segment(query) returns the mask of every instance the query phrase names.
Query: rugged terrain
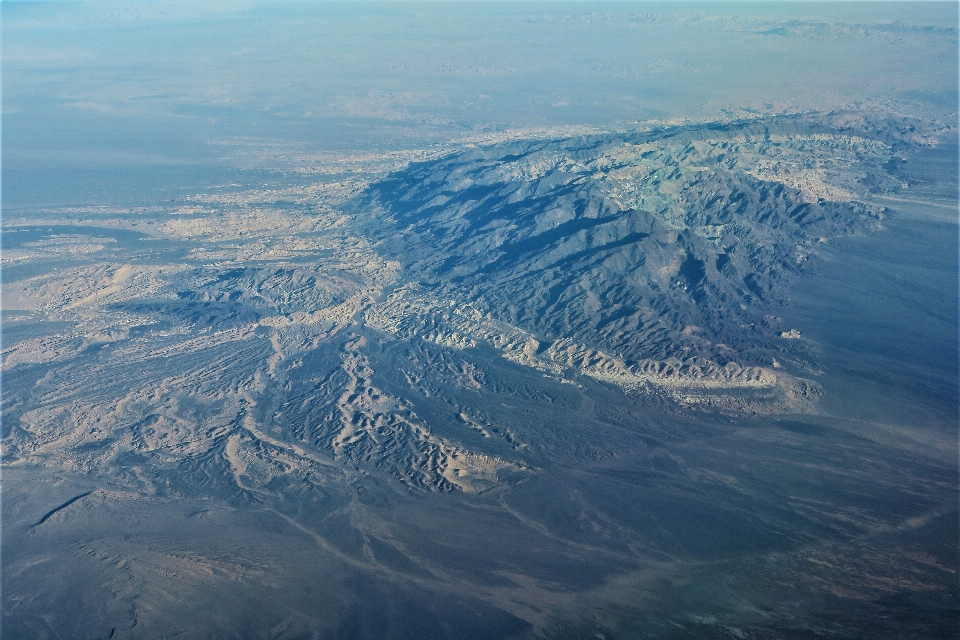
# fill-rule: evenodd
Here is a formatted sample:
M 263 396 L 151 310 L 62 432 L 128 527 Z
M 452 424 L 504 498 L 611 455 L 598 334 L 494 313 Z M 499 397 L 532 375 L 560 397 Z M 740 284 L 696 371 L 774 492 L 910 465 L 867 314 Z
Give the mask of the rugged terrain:
M 662 635 L 757 637 L 779 627 L 796 634 L 847 633 L 850 626 L 780 610 L 796 588 L 829 613 L 853 602 L 865 612 L 886 597 L 927 597 L 931 612 L 949 611 L 949 551 L 893 553 L 901 538 L 948 530 L 957 512 L 942 506 L 957 482 L 939 439 L 929 451 L 914 444 L 898 449 L 816 409 L 830 389 L 807 329 L 780 320 L 794 286 L 840 238 L 882 233 L 886 208 L 917 191 L 915 166 L 945 132 L 907 119 L 832 113 L 677 126 L 561 139 L 522 139 L 418 154 L 340 157 L 273 186 L 225 184 L 184 199 L 132 209 L 60 208 L 5 218 L 3 259 L 4 633 L 44 638 L 68 628 L 106 637 L 168 637 L 181 632 L 289 637 L 433 637 L 629 634 L 646 620 Z M 729 579 L 732 595 L 677 618 L 706 581 Z M 201 620 L 214 592 L 243 612 Z M 871 535 L 883 551 L 858 557 L 851 549 Z M 55 565 L 56 584 L 39 591 L 32 586 Z M 933 621 L 912 621 L 919 634 L 942 629 Z M 68 596 L 93 575 L 100 575 L 79 599 Z M 896 637 L 896 625 L 878 624 L 877 636 Z
M 652 385 L 668 391 L 675 399 L 771 410 L 802 409 L 815 400 L 816 386 L 770 369 L 782 338 L 795 336 L 771 314 L 788 299 L 788 284 L 822 245 L 843 236 L 880 229 L 884 207 L 868 203 L 871 195 L 899 192 L 904 182 L 895 174 L 905 136 L 833 115 L 823 118 L 795 116 L 756 122 L 702 125 L 546 142 L 517 142 L 465 151 L 414 166 L 378 182 L 348 206 L 363 221 L 367 237 L 382 238 L 377 250 L 402 265 L 409 283 L 390 294 L 366 317 L 395 335 L 424 337 L 452 345 L 495 344 L 513 359 L 556 372 L 569 368 L 630 388 Z

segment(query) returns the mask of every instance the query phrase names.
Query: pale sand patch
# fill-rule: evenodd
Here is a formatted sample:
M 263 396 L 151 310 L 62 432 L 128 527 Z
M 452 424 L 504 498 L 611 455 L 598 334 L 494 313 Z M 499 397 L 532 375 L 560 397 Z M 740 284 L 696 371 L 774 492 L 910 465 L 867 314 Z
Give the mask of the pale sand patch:
M 126 265 L 121 267 L 116 271 L 111 279 L 111 284 L 80 300 L 74 302 L 66 306 L 65 309 L 70 310 L 78 307 L 97 302 L 102 299 L 119 292 L 124 284 L 131 278 L 133 271 L 132 266 Z

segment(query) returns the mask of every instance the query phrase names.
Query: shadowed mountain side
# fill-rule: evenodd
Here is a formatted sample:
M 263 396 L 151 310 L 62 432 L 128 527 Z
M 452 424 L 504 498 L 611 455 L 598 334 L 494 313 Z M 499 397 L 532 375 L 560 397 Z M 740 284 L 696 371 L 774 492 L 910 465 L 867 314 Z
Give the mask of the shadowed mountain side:
M 891 174 L 898 149 L 907 145 L 890 134 L 875 134 L 866 126 L 838 129 L 808 118 L 792 117 L 756 122 L 688 127 L 629 134 L 613 134 L 547 142 L 514 142 L 463 151 L 441 159 L 413 165 L 377 183 L 350 205 L 365 233 L 381 240 L 378 249 L 439 296 L 468 302 L 497 318 L 533 332 L 542 343 L 568 338 L 617 354 L 630 364 L 645 359 L 704 357 L 721 364 L 739 360 L 737 353 L 777 336 L 781 327 L 760 323 L 771 302 L 786 302 L 785 284 L 823 241 L 876 228 L 883 210 L 856 201 L 866 193 L 896 190 L 901 184 Z

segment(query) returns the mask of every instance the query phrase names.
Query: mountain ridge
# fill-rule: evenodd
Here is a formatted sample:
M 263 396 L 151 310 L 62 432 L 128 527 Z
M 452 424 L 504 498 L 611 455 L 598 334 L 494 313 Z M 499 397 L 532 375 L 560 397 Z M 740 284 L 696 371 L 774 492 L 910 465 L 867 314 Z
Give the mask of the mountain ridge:
M 434 299 L 460 305 L 521 330 L 539 346 L 521 348 L 539 354 L 564 341 L 618 362 L 618 369 L 641 378 L 659 362 L 675 368 L 770 367 L 789 332 L 779 324 L 775 309 L 789 301 L 789 285 L 821 245 L 839 237 L 873 232 L 881 227 L 885 209 L 867 202 L 871 194 L 897 192 L 902 186 L 895 169 L 910 142 L 908 125 L 899 130 L 831 125 L 841 114 L 656 129 L 644 132 L 605 134 L 550 141 L 515 141 L 473 148 L 412 165 L 374 183 L 344 207 L 385 258 L 401 263 L 406 278 Z M 569 367 L 570 357 L 548 358 Z

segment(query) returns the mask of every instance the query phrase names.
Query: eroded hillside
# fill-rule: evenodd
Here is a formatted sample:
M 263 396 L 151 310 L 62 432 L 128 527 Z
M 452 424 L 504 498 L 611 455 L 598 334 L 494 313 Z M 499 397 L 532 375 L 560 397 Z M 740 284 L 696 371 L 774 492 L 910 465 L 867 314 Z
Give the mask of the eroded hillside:
M 667 390 L 676 400 L 772 411 L 808 408 L 818 392 L 817 385 L 774 370 L 777 350 L 797 332 L 779 325 L 775 310 L 787 301 L 789 283 L 823 244 L 842 236 L 880 229 L 885 209 L 871 202 L 874 195 L 895 193 L 909 186 L 896 175 L 912 133 L 833 115 L 680 127 L 632 134 L 601 135 L 555 141 L 511 142 L 468 150 L 418 164 L 378 182 L 347 205 L 365 236 L 378 239 L 377 251 L 402 265 L 406 283 L 365 313 L 369 323 L 401 337 L 417 336 L 452 346 L 492 345 L 510 359 L 556 373 L 572 370 L 631 389 L 647 385 Z
M 839 236 L 876 231 L 884 213 L 869 197 L 906 188 L 895 169 L 916 142 L 905 133 L 831 117 L 786 118 L 554 140 L 516 140 L 450 152 L 397 170 L 395 156 L 385 156 L 379 169 L 359 171 L 344 157 L 340 174 L 325 166 L 311 187 L 211 191 L 166 209 L 57 211 L 31 224 L 9 224 L 5 232 L 4 451 L 10 464 L 28 464 L 52 455 L 81 472 L 113 467 L 131 482 L 151 484 L 130 460 L 197 469 L 215 485 L 256 494 L 291 473 L 321 484 L 333 478 L 372 476 L 413 489 L 480 491 L 531 473 L 546 460 L 602 445 L 561 425 L 532 427 L 526 411 L 491 414 L 491 405 L 515 395 L 530 406 L 579 405 L 588 385 L 612 385 L 627 403 L 711 407 L 731 412 L 772 413 L 810 410 L 822 391 L 794 330 L 780 325 L 775 310 L 788 298 L 788 285 L 823 244 Z

